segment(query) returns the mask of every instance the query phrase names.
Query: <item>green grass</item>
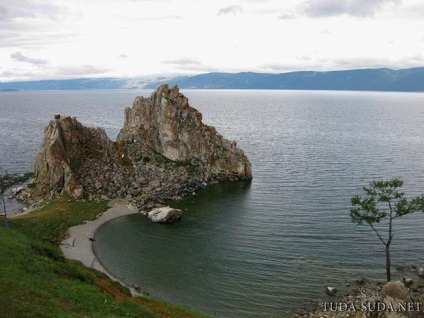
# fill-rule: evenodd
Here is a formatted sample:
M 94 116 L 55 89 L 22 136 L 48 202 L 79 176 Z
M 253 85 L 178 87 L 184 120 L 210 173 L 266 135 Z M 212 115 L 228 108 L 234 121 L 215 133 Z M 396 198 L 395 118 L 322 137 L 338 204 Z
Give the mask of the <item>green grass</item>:
M 147 317 L 155 317 L 186 318 L 193 317 L 206 318 L 207 316 L 179 305 L 174 305 L 153 299 L 137 298 L 131 297 L 128 289 L 116 282 L 111 281 L 106 275 L 85 267 L 79 262 L 66 260 L 56 242 L 64 239 L 67 235 L 67 229 L 71 226 L 83 223 L 85 220 L 92 219 L 107 209 L 107 205 L 103 203 L 84 202 L 63 197 L 52 201 L 44 207 L 28 215 L 10 220 L 10 229 L 0 226 L 0 317 L 14 318 L 39 317 Z
M 177 167 L 183 167 L 187 169 L 188 173 L 192 175 L 196 173 L 198 169 L 198 164 L 194 164 L 191 162 L 187 160 L 172 160 L 165 156 L 157 152 L 155 152 L 155 156 L 156 162 L 162 165 L 167 169 L 173 169 Z
M 103 202 L 99 203 L 93 201 L 85 202 L 65 197 L 61 197 L 50 202 L 44 207 L 20 218 L 10 220 L 11 226 L 33 238 L 52 241 L 60 241 L 66 238 L 69 227 L 81 224 L 86 220 L 91 220 L 95 219 L 97 215 L 107 210 L 107 203 Z
M 151 313 L 134 302 L 127 300 L 117 302 L 112 295 L 102 294 L 99 289 L 94 283 L 95 275 L 79 268 L 72 263 L 67 261 L 62 257 L 59 249 L 51 244 L 31 239 L 21 233 L 10 229 L 0 228 L 0 240 L 1 244 L 0 255 L 0 282 L 0 317 L 7 317 L 126 317 L 156 317 Z

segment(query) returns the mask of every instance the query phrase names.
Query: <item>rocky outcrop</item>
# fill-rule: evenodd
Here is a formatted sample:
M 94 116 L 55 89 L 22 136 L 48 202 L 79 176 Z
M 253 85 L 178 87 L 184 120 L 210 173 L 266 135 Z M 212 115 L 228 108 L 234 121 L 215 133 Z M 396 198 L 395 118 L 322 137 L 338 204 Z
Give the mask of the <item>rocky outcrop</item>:
M 37 154 L 34 169 L 34 181 L 35 187 L 33 191 L 36 196 L 41 197 L 63 194 L 63 193 L 75 197 L 82 197 L 84 193 L 83 181 L 79 172 L 83 166 L 94 165 L 100 166 L 108 163 L 117 158 L 116 146 L 107 136 L 104 130 L 99 128 L 89 128 L 85 127 L 74 118 L 55 115 L 55 119 L 49 123 L 45 130 L 42 145 Z
M 236 142 L 227 140 L 218 133 L 215 128 L 202 123 L 202 114 L 190 106 L 186 97 L 180 93 L 178 87 L 174 86 L 171 91 L 166 84 L 158 88 L 149 98 L 137 97 L 134 102 L 133 107 L 125 109 L 125 123 L 116 140 L 125 142 L 129 141 L 142 144 L 142 147 L 135 147 L 132 156 L 143 155 L 142 151 L 162 155 L 170 160 L 194 166 L 203 177 L 208 178 L 212 176 L 223 176 L 230 178 L 251 177 L 251 166 L 242 150 L 236 148 Z
M 109 139 L 103 129 L 85 127 L 74 118 L 57 115 L 46 127 L 41 148 L 38 152 L 34 168 L 34 180 L 29 195 L 33 201 L 64 194 L 75 197 L 91 199 L 133 198 L 140 208 L 157 206 L 170 198 L 177 199 L 209 184 L 224 180 L 251 179 L 251 165 L 243 151 L 236 147 L 236 142 L 227 140 L 218 133 L 215 128 L 202 123 L 202 114 L 188 105 L 188 99 L 180 93 L 177 86 L 171 89 L 166 85 L 161 85 L 149 98 L 137 97 L 132 108 L 125 109 L 125 123 L 115 143 Z

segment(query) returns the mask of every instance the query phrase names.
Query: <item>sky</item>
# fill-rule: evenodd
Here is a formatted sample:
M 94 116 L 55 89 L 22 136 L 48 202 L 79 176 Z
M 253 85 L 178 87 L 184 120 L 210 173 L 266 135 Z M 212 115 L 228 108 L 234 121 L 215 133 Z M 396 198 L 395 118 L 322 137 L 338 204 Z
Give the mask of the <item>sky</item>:
M 190 75 L 211 72 L 248 72 L 281 73 L 306 70 L 321 71 L 366 68 L 386 68 L 398 69 L 424 66 L 424 0 L 213 0 L 50 0 L 0 0 L 0 81 L 7 81 L 98 77 L 152 78 L 160 76 Z

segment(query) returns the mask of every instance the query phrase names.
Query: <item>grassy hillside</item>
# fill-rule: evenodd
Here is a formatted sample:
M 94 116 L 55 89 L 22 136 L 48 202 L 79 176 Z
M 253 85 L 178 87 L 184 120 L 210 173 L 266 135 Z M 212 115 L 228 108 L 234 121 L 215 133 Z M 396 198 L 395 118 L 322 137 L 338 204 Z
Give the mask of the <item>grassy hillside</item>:
M 201 317 L 208 317 L 181 306 L 168 304 L 154 299 L 131 297 L 129 291 L 118 283 L 110 280 L 106 275 L 85 267 L 80 262 L 65 260 L 56 242 L 66 237 L 67 229 L 71 226 L 79 224 L 88 219 L 92 219 L 108 207 L 103 203 L 86 203 L 65 198 L 60 198 L 50 203 L 45 207 L 26 216 L 11 220 L 9 229 L 0 226 L 0 317 L 38 317 L 172 317 L 178 318 Z

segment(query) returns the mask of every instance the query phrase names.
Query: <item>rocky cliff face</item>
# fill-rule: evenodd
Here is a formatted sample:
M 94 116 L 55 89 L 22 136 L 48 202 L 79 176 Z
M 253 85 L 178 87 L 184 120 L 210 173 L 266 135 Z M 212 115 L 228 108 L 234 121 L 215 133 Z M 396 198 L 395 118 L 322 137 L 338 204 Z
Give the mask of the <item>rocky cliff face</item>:
M 83 192 L 82 181 L 78 173 L 82 166 L 90 164 L 102 165 L 104 162 L 116 157 L 116 146 L 107 136 L 104 130 L 99 128 L 89 128 L 85 127 L 74 118 L 68 117 L 61 118 L 60 115 L 56 115 L 54 120 L 51 121 L 45 129 L 42 145 L 37 154 L 34 169 L 34 180 L 36 187 L 36 194 L 39 196 L 45 196 L 49 194 L 58 194 L 65 193 L 71 196 L 78 197 L 83 197 Z
M 242 177 L 251 177 L 251 166 L 242 150 L 236 148 L 236 142 L 227 140 L 217 133 L 216 128 L 202 124 L 202 114 L 190 106 L 186 97 L 180 93 L 177 85 L 170 90 L 167 85 L 161 85 L 149 98 L 137 97 L 134 102 L 133 107 L 125 109 L 125 124 L 116 140 L 125 142 L 129 141 L 139 143 L 143 145 L 135 150 L 142 150 L 160 154 L 174 161 L 187 162 L 199 167 L 199 173 L 206 178 L 213 176 Z
M 149 98 L 137 97 L 132 108 L 125 109 L 125 123 L 115 142 L 111 141 L 101 128 L 86 128 L 74 118 L 56 115 L 54 120 L 46 127 L 42 145 L 37 155 L 34 170 L 34 185 L 29 194 L 35 200 L 62 194 L 89 199 L 109 199 L 119 197 L 136 198 L 141 205 L 154 198 L 157 203 L 170 198 L 176 198 L 192 192 L 199 187 L 222 180 L 248 179 L 252 177 L 251 165 L 243 151 L 237 148 L 235 141 L 228 141 L 216 132 L 215 128 L 202 124 L 202 114 L 188 105 L 188 99 L 181 94 L 176 86 L 170 90 L 167 85 L 161 85 Z

